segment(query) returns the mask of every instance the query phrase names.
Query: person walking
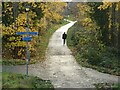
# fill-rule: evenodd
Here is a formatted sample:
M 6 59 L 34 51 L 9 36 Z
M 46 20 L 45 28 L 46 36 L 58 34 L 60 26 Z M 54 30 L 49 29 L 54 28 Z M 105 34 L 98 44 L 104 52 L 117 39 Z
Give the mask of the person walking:
M 63 45 L 65 45 L 65 41 L 67 37 L 67 34 L 64 32 L 62 36 L 63 41 Z

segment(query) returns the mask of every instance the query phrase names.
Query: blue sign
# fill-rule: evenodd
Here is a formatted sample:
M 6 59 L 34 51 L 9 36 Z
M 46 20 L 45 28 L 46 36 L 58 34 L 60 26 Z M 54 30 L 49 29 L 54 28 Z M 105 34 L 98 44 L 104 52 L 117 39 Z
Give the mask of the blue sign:
M 38 32 L 28 32 L 29 35 L 38 35 Z
M 27 34 L 28 33 L 30 35 L 38 35 L 38 32 L 18 32 L 15 34 L 20 35 Z
M 23 37 L 22 40 L 25 41 L 31 41 L 32 38 L 30 37 Z
M 26 32 L 18 32 L 15 34 L 20 35 L 22 35 L 28 33 Z

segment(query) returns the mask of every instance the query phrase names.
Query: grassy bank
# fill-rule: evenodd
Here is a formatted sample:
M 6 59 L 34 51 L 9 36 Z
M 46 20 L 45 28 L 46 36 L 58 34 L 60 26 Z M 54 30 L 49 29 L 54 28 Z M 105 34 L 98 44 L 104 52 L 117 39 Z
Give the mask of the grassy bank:
M 45 60 L 45 55 L 46 51 L 49 41 L 50 38 L 55 31 L 62 26 L 68 23 L 69 22 L 62 20 L 64 21 L 62 21 L 58 24 L 53 24 L 50 29 L 49 28 L 46 32 L 45 30 L 45 33 L 41 34 L 37 39 L 37 45 L 35 47 L 36 51 L 30 60 L 29 64 L 33 64 L 37 62 L 41 62 Z M 26 60 L 18 59 L 4 59 L 3 57 L 2 64 L 5 65 L 24 65 L 26 62 Z
M 4 72 L 2 76 L 3 76 L 2 81 L 2 86 L 3 90 L 9 90 L 10 88 L 14 88 L 16 90 L 20 90 L 20 89 L 24 90 L 22 89 L 26 90 L 27 88 L 30 89 L 31 88 L 33 90 L 39 89 L 42 90 L 54 90 L 53 87 L 53 86 L 49 80 L 43 80 L 37 77 L 30 76 L 29 75 L 27 79 L 25 75 L 18 74 L 8 73 Z
M 104 83 L 97 83 L 99 84 L 94 84 L 96 89 L 97 90 L 120 90 L 120 84 L 116 84 Z
M 81 37 L 81 35 L 87 36 L 83 33 L 84 31 L 82 27 L 81 29 L 79 25 L 79 28 L 76 27 L 78 27 L 76 23 L 73 27 L 68 30 L 68 34 L 67 43 L 72 52 L 75 57 L 77 62 L 81 65 L 85 67 L 92 68 L 104 73 L 107 73 L 115 75 L 120 75 L 120 65 L 118 63 L 120 57 L 118 57 L 116 53 L 117 53 L 116 50 L 115 50 L 111 48 L 104 48 L 103 51 L 98 51 L 97 49 L 99 48 L 94 49 L 93 50 L 94 46 L 91 46 L 87 43 L 86 43 L 82 46 L 79 44 L 82 43 L 78 40 L 84 37 Z M 80 36 L 76 36 L 78 35 L 75 33 L 79 33 L 80 31 Z M 85 50 L 81 51 L 81 50 L 85 48 Z M 99 53 L 99 55 L 96 54 Z M 87 40 L 86 38 L 85 40 Z M 79 29 L 81 30 L 78 30 Z

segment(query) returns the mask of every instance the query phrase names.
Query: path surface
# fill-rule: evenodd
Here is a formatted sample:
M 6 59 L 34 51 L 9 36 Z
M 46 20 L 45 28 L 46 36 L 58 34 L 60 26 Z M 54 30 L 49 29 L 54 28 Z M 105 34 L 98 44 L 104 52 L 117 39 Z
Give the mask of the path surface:
M 74 25 L 75 22 L 73 22 L 71 21 L 70 23 L 64 26 L 63 26 L 56 31 L 51 38 L 49 43 L 48 48 L 46 55 L 46 61 L 42 63 L 32 64 L 34 65 L 29 65 L 29 74 L 37 76 L 43 79 L 51 80 L 55 88 L 92 88 L 95 86 L 92 84 L 106 82 L 112 83 L 113 82 L 117 83 L 118 81 L 118 77 L 116 76 L 111 75 L 98 72 L 98 71 L 88 68 L 83 67 L 77 64 L 76 60 L 75 59 L 71 54 L 71 52 L 68 48 L 67 46 L 62 44 L 62 39 L 61 39 L 63 32 L 67 32 L 68 28 L 69 28 Z M 25 73 L 25 66 L 3 66 L 3 71 L 6 71 L 18 73 Z

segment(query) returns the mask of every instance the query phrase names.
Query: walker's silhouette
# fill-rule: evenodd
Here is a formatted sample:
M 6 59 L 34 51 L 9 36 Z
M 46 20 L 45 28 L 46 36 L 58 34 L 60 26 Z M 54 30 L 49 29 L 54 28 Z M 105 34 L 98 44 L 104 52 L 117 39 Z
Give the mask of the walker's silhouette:
M 65 41 L 67 37 L 67 34 L 65 34 L 65 31 L 62 36 L 63 42 L 63 46 L 65 43 Z

